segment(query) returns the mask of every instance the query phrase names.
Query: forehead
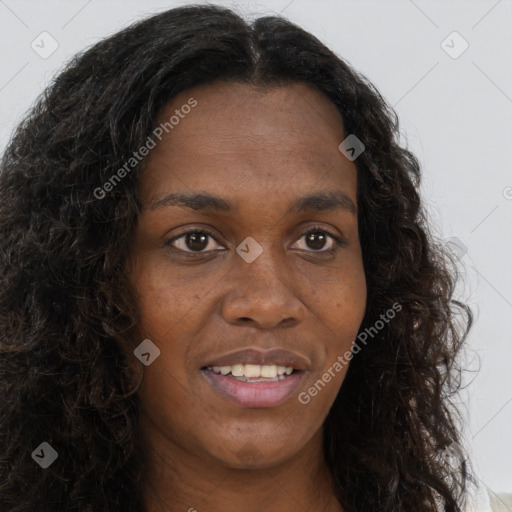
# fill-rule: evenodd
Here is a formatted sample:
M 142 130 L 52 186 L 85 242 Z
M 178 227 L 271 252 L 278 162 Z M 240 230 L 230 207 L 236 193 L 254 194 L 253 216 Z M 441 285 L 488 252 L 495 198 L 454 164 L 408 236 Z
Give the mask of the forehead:
M 167 129 L 147 158 L 141 186 L 143 202 L 168 192 L 192 189 L 231 190 L 232 194 L 250 194 L 252 189 L 292 188 L 300 183 L 303 189 L 311 188 L 321 179 L 323 188 L 335 187 L 355 190 L 356 168 L 337 148 L 345 137 L 342 118 L 335 106 L 320 92 L 306 84 L 298 83 L 264 88 L 246 84 L 230 83 L 215 83 L 190 89 L 173 98 L 160 112 L 155 125 L 162 126 L 167 122 Z M 192 102 L 197 102 L 193 108 L 182 108 Z M 174 116 L 171 129 L 168 121 Z

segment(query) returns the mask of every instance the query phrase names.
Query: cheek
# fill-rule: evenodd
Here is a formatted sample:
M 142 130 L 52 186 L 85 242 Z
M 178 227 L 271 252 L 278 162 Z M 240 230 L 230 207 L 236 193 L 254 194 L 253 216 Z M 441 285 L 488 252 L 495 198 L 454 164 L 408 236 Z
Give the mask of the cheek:
M 357 264 L 346 268 L 342 272 L 330 274 L 323 282 L 319 281 L 317 286 L 311 287 L 310 304 L 312 309 L 318 312 L 317 317 L 325 322 L 325 327 L 329 329 L 333 335 L 343 334 L 343 337 L 355 338 L 366 311 L 367 292 L 365 275 L 362 265 Z
M 180 285 L 180 280 L 161 265 L 156 265 L 149 261 L 144 265 L 140 265 L 141 269 L 133 278 L 134 285 L 137 292 L 141 315 L 141 330 L 149 336 L 152 334 L 155 338 L 161 338 L 167 336 L 172 332 L 178 331 L 183 323 L 182 319 L 186 319 L 187 313 L 191 312 L 198 301 L 198 295 L 189 287 Z
M 319 311 L 318 320 L 324 323 L 324 331 L 326 335 L 324 346 L 325 353 L 322 372 L 317 378 L 322 378 L 327 381 L 330 388 L 340 388 L 351 360 L 351 349 L 357 335 L 366 311 L 367 292 L 365 275 L 362 266 L 354 265 L 351 272 L 347 272 L 341 277 L 329 282 L 325 288 L 326 293 L 315 292 L 315 309 Z
M 165 438 L 184 443 L 188 450 L 192 452 L 197 450 L 199 446 L 208 446 L 204 442 L 200 443 L 201 431 L 207 432 L 212 429 L 210 418 L 205 415 L 205 407 L 202 403 L 201 396 L 197 396 L 194 388 L 189 386 L 182 367 L 175 366 L 176 356 L 166 351 L 152 365 L 145 368 L 143 383 L 139 391 L 140 402 L 143 413 L 143 429 L 149 429 L 146 434 L 150 443 L 148 449 L 160 451 L 157 444 L 153 446 L 152 439 L 156 438 L 156 444 L 162 432 Z

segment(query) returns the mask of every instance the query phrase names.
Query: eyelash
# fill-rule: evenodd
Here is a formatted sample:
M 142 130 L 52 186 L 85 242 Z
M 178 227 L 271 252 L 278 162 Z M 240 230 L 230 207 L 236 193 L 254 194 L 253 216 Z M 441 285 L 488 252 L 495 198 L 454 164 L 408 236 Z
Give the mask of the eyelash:
M 300 238 L 312 232 L 321 232 L 331 237 L 335 241 L 335 246 L 329 250 L 317 250 L 319 251 L 310 250 L 314 253 L 323 253 L 332 254 L 348 243 L 345 240 L 339 237 L 326 228 L 318 226 L 314 226 L 305 231 Z M 191 233 L 202 234 L 211 237 L 218 243 L 219 243 L 215 238 L 214 234 L 207 229 L 203 228 L 198 229 L 192 229 L 182 233 L 166 241 L 164 245 L 167 246 L 171 246 L 173 242 Z M 180 249 L 175 249 L 187 255 L 206 254 L 210 252 L 218 252 L 216 251 L 184 251 Z

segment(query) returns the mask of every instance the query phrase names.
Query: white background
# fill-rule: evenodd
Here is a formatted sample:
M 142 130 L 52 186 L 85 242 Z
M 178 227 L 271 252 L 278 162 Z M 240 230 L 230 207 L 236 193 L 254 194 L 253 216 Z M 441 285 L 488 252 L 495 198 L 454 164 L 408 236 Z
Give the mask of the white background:
M 446 241 L 454 237 L 467 246 L 467 254 L 459 253 L 463 275 L 456 296 L 470 305 L 475 313 L 475 323 L 469 338 L 467 368 L 478 372 L 466 374 L 465 381 L 469 384 L 461 397 L 467 421 L 465 437 L 471 450 L 477 476 L 485 487 L 495 492 L 512 492 L 512 342 L 511 338 L 512 318 L 512 6 L 511 0 L 438 1 L 416 0 L 316 0 L 277 0 L 273 1 L 217 2 L 248 16 L 280 13 L 314 34 L 340 56 L 371 80 L 399 115 L 403 140 L 419 158 L 424 172 L 422 192 L 435 235 Z M 19 119 L 67 60 L 77 52 L 146 15 L 191 2 L 155 1 L 109 1 L 91 0 L 43 1 L 0 0 L 0 151 L 4 148 Z M 30 47 L 42 31 L 48 31 L 60 46 L 49 58 L 43 59 Z M 468 49 L 454 60 L 440 45 L 455 30 L 469 43 Z M 453 36 L 446 41 L 457 50 L 461 46 Z

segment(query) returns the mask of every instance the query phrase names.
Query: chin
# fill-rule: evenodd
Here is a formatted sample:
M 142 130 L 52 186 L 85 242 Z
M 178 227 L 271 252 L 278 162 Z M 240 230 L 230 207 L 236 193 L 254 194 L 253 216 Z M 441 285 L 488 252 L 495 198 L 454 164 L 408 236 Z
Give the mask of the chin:
M 242 444 L 233 451 L 216 455 L 212 454 L 220 461 L 228 467 L 236 469 L 270 469 L 283 463 L 293 457 L 293 453 L 283 452 L 283 447 L 282 443 L 274 449 L 267 444 L 266 446 L 251 442 L 247 442 Z

